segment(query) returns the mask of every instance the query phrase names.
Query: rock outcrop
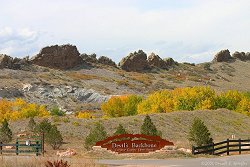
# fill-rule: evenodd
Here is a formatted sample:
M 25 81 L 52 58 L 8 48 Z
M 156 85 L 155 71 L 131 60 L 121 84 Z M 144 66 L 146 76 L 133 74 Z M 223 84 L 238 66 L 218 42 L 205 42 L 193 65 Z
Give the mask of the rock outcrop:
M 19 90 L 16 88 L 0 88 L 0 99 L 3 98 L 13 98 L 22 97 L 23 95 L 23 93 Z
M 237 51 L 233 53 L 232 57 L 238 59 L 242 61 L 245 61 L 250 60 L 250 53 L 249 52 L 247 53 L 243 52 L 239 52 Z
M 147 59 L 147 57 L 146 53 L 145 53 L 141 50 L 137 51 L 139 52 L 130 53 L 127 57 L 123 58 L 119 64 L 119 65 L 122 70 L 129 71 L 142 71 L 148 69 L 149 67 Z
M 73 68 L 82 64 L 83 64 L 83 60 L 80 56 L 80 54 L 75 46 L 67 44 L 68 45 L 64 45 L 58 46 L 59 45 L 49 46 L 41 49 L 40 53 L 37 55 L 32 59 L 32 63 L 37 65 L 51 68 L 58 69 L 66 70 L 67 69 Z
M 232 58 L 230 54 L 229 50 L 222 50 L 216 54 L 213 60 L 213 62 L 227 62 L 231 60 L 232 60 Z
M 244 55 L 246 55 L 247 60 L 250 60 L 250 52 L 248 52 Z
M 151 67 L 155 67 L 163 69 L 168 69 L 168 67 L 167 63 L 163 60 L 157 55 L 153 53 L 151 53 L 148 58 L 148 63 Z
M 171 66 L 178 65 L 178 62 L 175 61 L 171 58 L 164 58 L 166 59 L 162 59 L 166 62 L 167 66 Z
M 28 90 L 23 88 L 23 89 L 25 93 L 34 94 L 37 96 L 39 96 L 40 99 L 52 100 L 58 98 L 70 98 L 74 97 L 76 99 L 81 102 L 92 102 L 101 103 L 106 101 L 111 97 L 104 95 L 102 95 L 96 91 L 92 89 L 88 89 L 76 87 L 68 86 L 64 85 L 60 86 L 48 85 L 47 86 L 41 85 L 39 86 L 35 85 L 31 85 L 32 87 L 32 89 Z
M 99 56 L 98 63 L 110 66 L 116 67 L 116 63 L 111 59 L 105 56 L 101 56 L 100 58 Z
M 12 68 L 13 60 L 13 58 L 9 56 L 1 54 L 0 57 L 0 68 Z
M 13 58 L 9 56 L 4 54 L 0 54 L 0 69 L 3 68 L 5 68 L 17 70 L 21 69 L 23 65 L 24 66 L 30 64 L 29 59 L 29 57 L 26 57 L 22 59 L 18 58 L 14 58 L 13 60 Z
M 90 54 L 90 55 L 83 53 L 85 54 L 82 54 L 80 55 L 84 62 L 89 63 L 97 63 L 98 61 L 96 57 L 96 56 L 95 52 L 94 54 Z

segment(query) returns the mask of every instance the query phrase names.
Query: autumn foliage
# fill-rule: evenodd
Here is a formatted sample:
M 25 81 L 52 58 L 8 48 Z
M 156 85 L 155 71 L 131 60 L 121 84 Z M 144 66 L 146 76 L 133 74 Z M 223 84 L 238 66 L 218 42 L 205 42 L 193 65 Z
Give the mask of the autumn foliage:
M 40 105 L 33 103 L 28 103 L 22 99 L 20 98 L 18 98 L 13 101 L 11 101 L 4 99 L 0 99 L 0 121 L 1 123 L 4 119 L 11 120 L 16 120 L 22 118 L 26 118 L 38 116 L 42 117 L 44 116 L 48 116 L 49 114 L 49 113 L 44 105 Z
M 133 95 L 127 95 L 125 96 L 114 96 L 110 98 L 107 102 L 102 104 L 101 107 L 102 111 L 108 116 L 113 117 L 119 117 L 123 116 L 136 115 L 137 113 L 137 108 L 138 104 L 142 101 L 142 97 L 141 96 Z
M 250 116 L 250 99 L 246 93 L 240 92 L 235 90 L 231 90 L 224 92 L 219 93 L 209 87 L 187 87 L 183 88 L 176 88 L 173 90 L 160 90 L 148 95 L 147 98 L 143 99 L 135 95 L 113 97 L 107 102 L 102 105 L 102 110 L 108 115 L 112 117 L 116 117 L 129 115 L 142 114 L 159 113 L 163 113 L 182 110 L 189 110 L 187 111 L 196 110 L 204 110 L 209 109 L 214 110 L 220 108 L 224 108 L 246 114 Z M 132 97 L 138 100 L 130 100 L 131 96 Z M 126 107 L 131 106 L 133 107 Z

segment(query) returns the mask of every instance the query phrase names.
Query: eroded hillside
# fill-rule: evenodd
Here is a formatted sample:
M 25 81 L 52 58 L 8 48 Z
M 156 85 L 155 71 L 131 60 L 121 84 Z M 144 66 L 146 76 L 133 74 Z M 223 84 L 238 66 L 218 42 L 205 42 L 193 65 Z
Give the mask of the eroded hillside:
M 59 106 L 66 111 L 87 110 L 98 110 L 101 102 L 108 100 L 112 95 L 133 94 L 145 95 L 153 91 L 164 89 L 172 89 L 177 87 L 198 86 L 210 86 L 218 91 L 232 89 L 243 91 L 250 91 L 250 62 L 246 56 L 250 55 L 239 53 L 231 55 L 227 50 L 219 52 L 215 57 L 214 61 L 200 64 L 178 63 L 171 59 L 162 59 L 157 55 L 151 54 L 148 59 L 143 51 L 134 52 L 122 60 L 118 67 L 111 59 L 101 56 L 98 60 L 95 55 L 80 54 L 75 47 L 63 46 L 43 48 L 40 53 L 34 58 L 30 59 L 26 58 L 17 60 L 7 56 L 2 56 L 0 74 L 0 97 L 9 99 L 21 97 L 30 102 L 34 102 L 51 106 Z M 73 64 L 81 57 L 81 61 L 73 68 L 67 69 L 73 65 L 67 61 L 70 57 L 73 52 L 76 59 Z M 53 62 L 59 60 L 68 65 L 66 71 L 60 64 L 56 64 L 57 68 L 53 68 Z M 64 57 L 68 57 L 64 60 L 59 58 Z M 45 63 L 49 63 L 48 67 Z M 71 49 L 68 52 L 67 48 Z M 142 59 L 144 64 L 141 64 Z

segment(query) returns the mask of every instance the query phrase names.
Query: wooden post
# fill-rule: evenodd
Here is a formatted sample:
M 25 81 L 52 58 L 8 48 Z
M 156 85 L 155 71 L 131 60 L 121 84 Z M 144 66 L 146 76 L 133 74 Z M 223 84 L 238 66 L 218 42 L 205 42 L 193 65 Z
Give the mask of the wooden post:
M 2 153 L 2 144 L 4 143 L 0 142 L 0 146 L 1 144 L 0 149 L 1 155 Z
M 36 141 L 36 156 L 40 155 L 39 154 L 39 141 Z
M 18 140 L 17 142 L 16 140 L 16 155 L 19 155 L 19 149 L 18 151 L 19 144 Z
M 227 139 L 227 155 L 229 155 L 229 139 Z
M 192 146 L 192 154 L 195 155 L 195 148 L 196 147 Z
M 212 155 L 214 155 L 214 142 L 212 142 Z
M 239 140 L 239 154 L 241 154 L 241 137 Z
M 45 147 L 44 149 L 44 139 L 45 141 L 44 136 L 44 132 L 42 132 L 42 144 L 41 142 L 42 146 L 42 154 L 44 158 Z

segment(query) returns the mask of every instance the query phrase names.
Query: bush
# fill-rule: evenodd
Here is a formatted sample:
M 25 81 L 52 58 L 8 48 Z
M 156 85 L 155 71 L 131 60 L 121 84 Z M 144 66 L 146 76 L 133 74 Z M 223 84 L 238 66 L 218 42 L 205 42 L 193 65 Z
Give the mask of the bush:
M 64 112 L 57 107 L 53 107 L 50 111 L 50 113 L 53 117 L 53 115 L 60 116 L 65 116 L 66 115 L 65 112 Z
M 193 143 L 194 144 L 199 147 L 205 145 L 211 144 L 213 141 L 213 140 L 210 135 L 211 135 L 208 129 L 204 123 L 203 121 L 198 118 L 195 118 L 192 125 L 190 129 L 189 136 L 189 141 Z
M 44 133 L 45 138 L 45 142 L 49 144 L 53 149 L 59 149 L 63 142 L 63 139 L 61 134 L 58 130 L 56 126 L 51 124 L 47 119 L 44 119 L 43 121 L 38 124 L 36 128 L 38 132 L 40 132 Z
M 127 134 L 127 132 L 125 128 L 120 124 L 119 125 L 116 130 L 114 134 L 113 133 L 114 137 L 116 135 L 124 134 Z
M 57 160 L 53 162 L 49 161 L 46 162 L 45 167 L 70 167 L 70 164 L 69 166 L 68 161 L 59 160 L 61 161 Z
M 76 117 L 82 119 L 89 119 L 96 118 L 91 114 L 88 112 L 90 111 L 85 111 L 81 112 L 77 112 L 76 114 Z
M 97 143 L 96 142 L 103 140 L 107 138 L 107 131 L 106 133 L 105 129 L 102 124 L 98 122 L 98 123 L 95 124 L 95 128 L 91 130 L 89 134 L 85 139 L 85 148 L 88 150 L 90 150 L 92 147 L 93 146 Z
M 137 105 L 142 101 L 142 97 L 141 96 L 133 95 L 130 95 L 126 96 L 114 96 L 110 98 L 107 102 L 102 104 L 101 107 L 102 111 L 108 116 L 113 117 L 118 117 L 125 116 L 136 115 L 137 113 Z
M 140 114 L 159 113 L 176 111 L 181 110 L 189 110 L 187 111 L 195 110 L 199 110 L 213 109 L 224 108 L 246 114 L 250 116 L 250 109 L 247 104 L 250 103 L 249 93 L 244 93 L 232 90 L 216 94 L 214 90 L 209 87 L 193 87 L 191 88 L 176 88 L 171 91 L 167 90 L 163 90 L 155 92 L 149 95 L 146 99 L 142 100 L 142 102 L 138 104 L 138 113 Z M 241 105 L 244 104 L 244 107 Z
M 156 129 L 156 128 L 151 119 L 149 115 L 146 115 L 146 116 L 143 123 L 141 127 L 141 134 L 143 134 L 151 136 L 162 136 L 162 133 Z
M 51 124 L 48 120 L 49 119 L 45 119 L 43 120 L 38 124 L 36 128 L 38 132 L 47 133 L 48 133 L 52 125 Z
M 49 113 L 44 105 L 40 105 L 33 103 L 28 103 L 22 99 L 20 98 L 18 98 L 13 101 L 11 101 L 4 99 L 0 99 L 0 121 L 1 123 L 4 119 L 11 120 L 16 120 L 22 118 L 28 118 L 37 116 L 40 117 L 45 117 L 49 115 Z
M 8 121 L 5 119 L 4 120 L 2 123 L 0 130 L 0 142 L 7 143 L 11 142 L 12 138 L 12 132 L 10 128 L 9 127 Z
M 62 136 L 60 132 L 55 125 L 52 125 L 49 131 L 48 132 L 47 134 L 46 132 L 45 140 L 54 150 L 59 149 L 63 142 L 63 140 Z

